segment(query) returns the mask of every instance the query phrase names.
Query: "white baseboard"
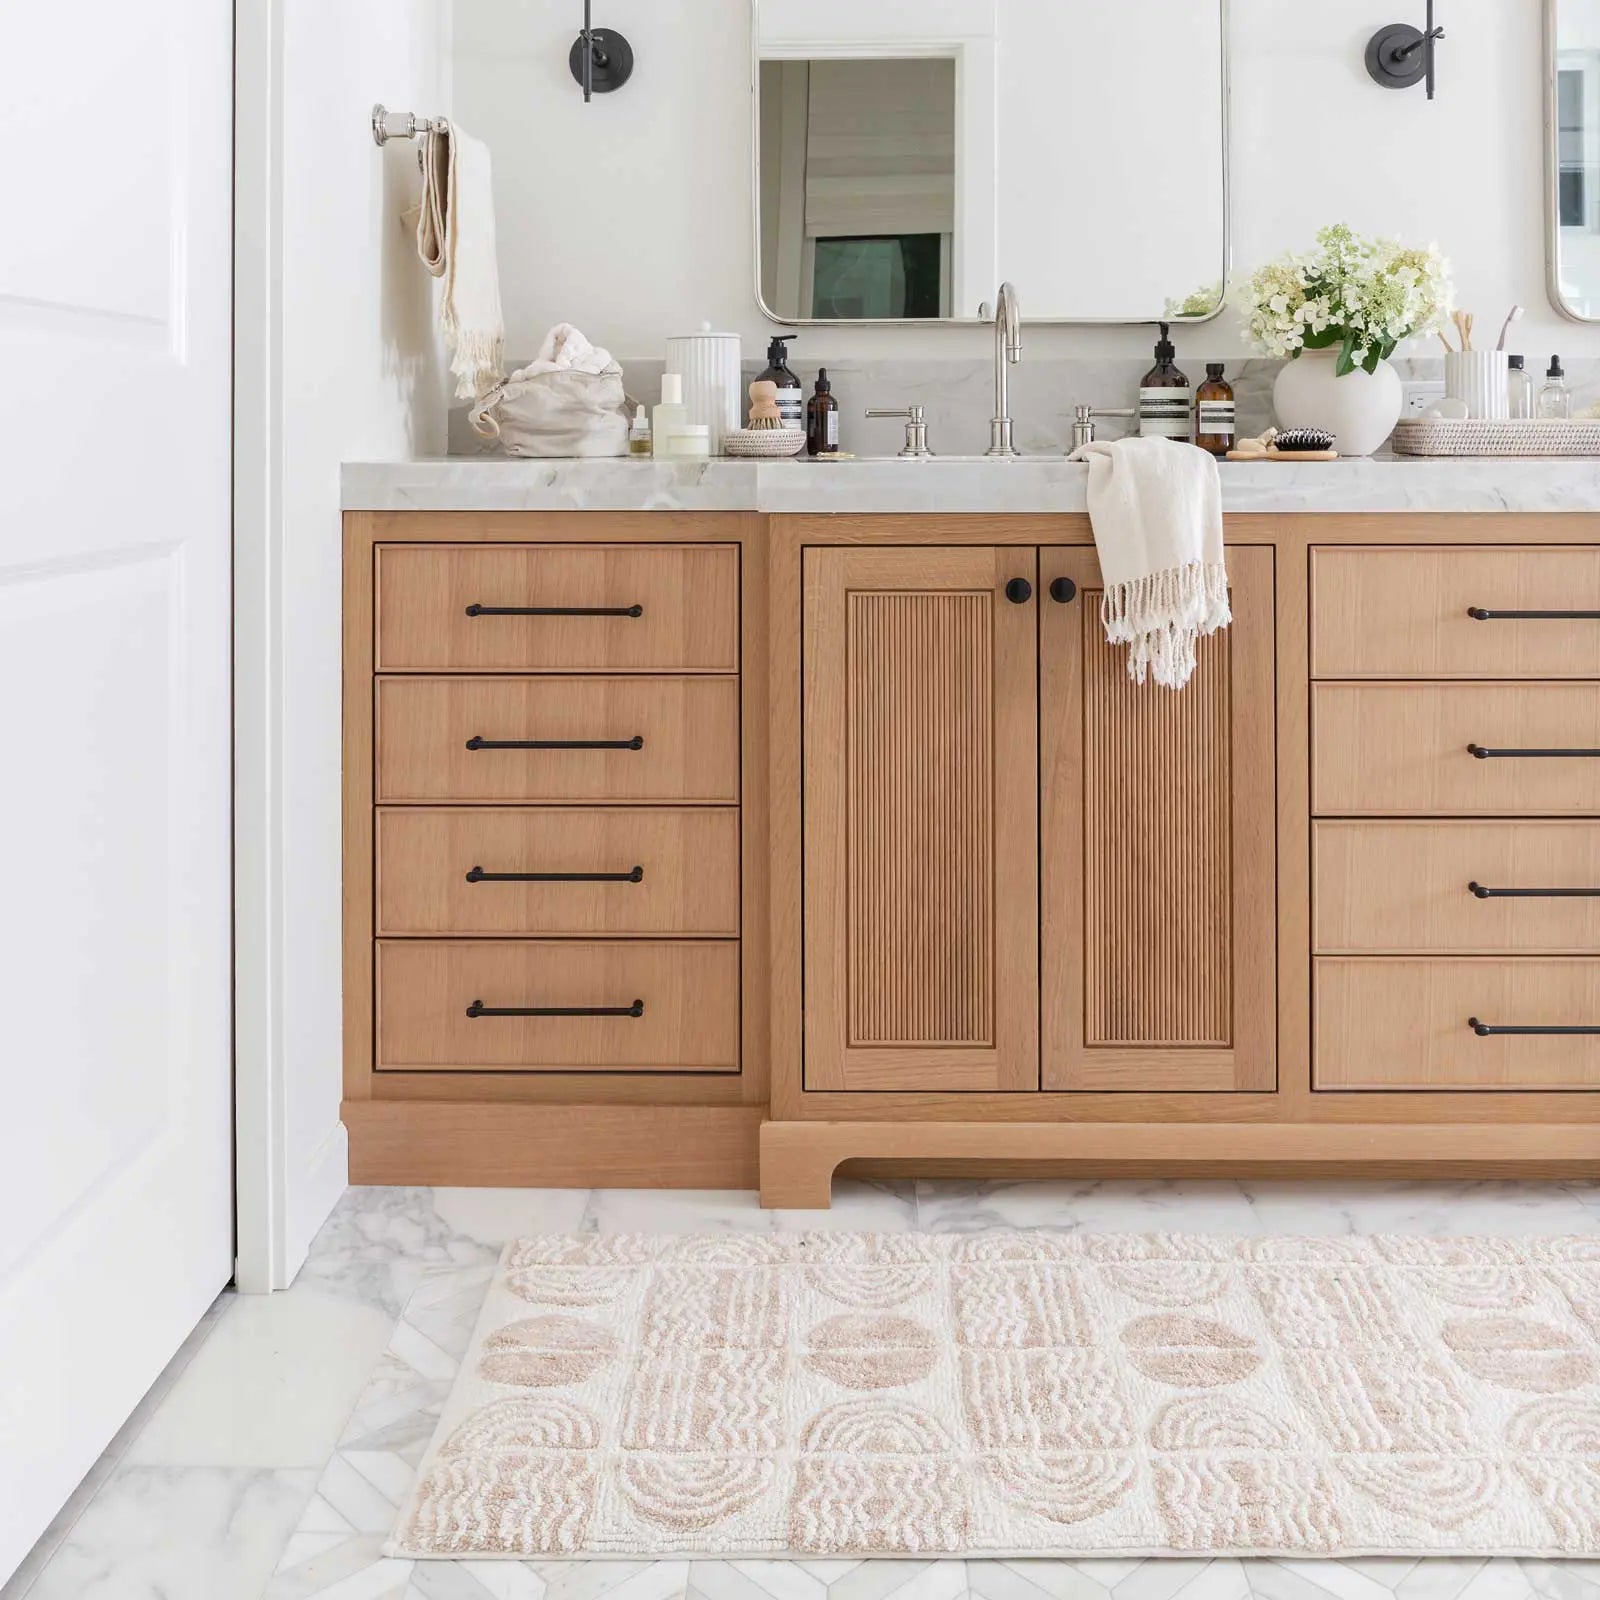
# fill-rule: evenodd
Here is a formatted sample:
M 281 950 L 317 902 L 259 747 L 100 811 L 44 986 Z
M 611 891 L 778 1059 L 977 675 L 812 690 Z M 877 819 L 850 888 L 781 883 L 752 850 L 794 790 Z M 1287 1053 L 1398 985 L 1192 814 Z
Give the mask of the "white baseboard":
M 312 1241 L 348 1187 L 348 1136 L 343 1122 L 338 1121 L 308 1162 L 301 1183 L 294 1188 L 296 1214 L 287 1239 L 287 1280 L 291 1282 L 306 1260 Z

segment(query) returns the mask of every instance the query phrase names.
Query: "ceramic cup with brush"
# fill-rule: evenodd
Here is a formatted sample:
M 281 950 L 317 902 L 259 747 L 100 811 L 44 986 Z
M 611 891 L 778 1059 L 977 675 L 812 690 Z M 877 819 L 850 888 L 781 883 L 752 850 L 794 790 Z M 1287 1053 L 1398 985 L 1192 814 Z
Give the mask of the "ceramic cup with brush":
M 1455 349 L 1445 338 L 1445 393 L 1447 398 L 1459 401 L 1467 407 L 1466 416 L 1476 419 L 1504 419 L 1509 417 L 1508 357 L 1503 347 L 1506 333 L 1516 313 L 1515 307 L 1512 316 L 1508 317 L 1498 347 L 1487 350 L 1474 349 L 1472 338 L 1474 319 L 1472 314 L 1458 310 L 1451 316 L 1461 346 Z

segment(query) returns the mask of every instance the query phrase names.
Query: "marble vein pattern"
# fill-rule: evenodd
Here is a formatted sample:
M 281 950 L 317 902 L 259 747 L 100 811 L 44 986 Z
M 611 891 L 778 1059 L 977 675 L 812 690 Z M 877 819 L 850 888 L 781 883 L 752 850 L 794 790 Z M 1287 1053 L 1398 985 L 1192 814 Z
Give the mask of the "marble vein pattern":
M 350 1189 L 321 1233 L 296 1284 L 281 1299 L 309 1291 L 344 1301 L 363 1328 L 367 1311 L 382 1312 L 392 1328 L 386 1347 L 355 1393 L 296 1391 L 275 1403 L 330 1408 L 340 1443 L 326 1460 L 290 1468 L 218 1466 L 223 1451 L 207 1442 L 196 1463 L 143 1464 L 127 1458 L 205 1342 L 244 1302 L 227 1294 L 157 1384 L 0 1598 L 83 1596 L 96 1600 L 487 1600 L 610 1600 L 616 1595 L 745 1600 L 920 1600 L 971 1595 L 983 1600 L 1162 1600 L 1264 1595 L 1271 1600 L 1530 1600 L 1600 1600 L 1600 1562 L 1520 1559 L 1182 1560 L 898 1560 L 529 1562 L 389 1559 L 380 1553 L 436 1425 L 501 1249 L 509 1239 L 536 1232 L 785 1232 L 815 1229 L 974 1231 L 1001 1226 L 1102 1232 L 1192 1229 L 1231 1234 L 1600 1235 L 1600 1186 L 1558 1183 L 1218 1182 L 1072 1181 L 837 1184 L 831 1213 L 764 1212 L 749 1193 L 403 1189 Z M 317 1444 L 308 1419 L 302 1448 Z
M 641 511 L 884 514 L 891 513 L 1086 514 L 1087 467 L 1054 455 L 996 462 L 974 459 L 741 462 L 721 459 L 697 463 L 440 457 L 398 462 L 346 462 L 342 475 L 342 504 L 349 510 L 408 511 Z M 1407 459 L 1379 457 L 1328 463 L 1224 462 L 1219 465 L 1223 511 L 1228 514 L 1600 511 L 1600 459 Z

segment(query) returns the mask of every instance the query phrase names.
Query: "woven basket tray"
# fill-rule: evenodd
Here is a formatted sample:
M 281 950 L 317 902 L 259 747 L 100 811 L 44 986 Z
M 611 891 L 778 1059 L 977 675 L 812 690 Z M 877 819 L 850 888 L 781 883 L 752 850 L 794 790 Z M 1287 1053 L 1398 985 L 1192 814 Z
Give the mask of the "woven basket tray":
M 1567 457 L 1600 456 L 1600 419 L 1450 420 L 1403 419 L 1396 425 L 1391 444 L 1396 454 L 1436 457 Z
M 732 429 L 724 435 L 723 450 L 730 457 L 750 459 L 776 459 L 795 456 L 805 446 L 805 435 L 802 430 L 788 429 Z

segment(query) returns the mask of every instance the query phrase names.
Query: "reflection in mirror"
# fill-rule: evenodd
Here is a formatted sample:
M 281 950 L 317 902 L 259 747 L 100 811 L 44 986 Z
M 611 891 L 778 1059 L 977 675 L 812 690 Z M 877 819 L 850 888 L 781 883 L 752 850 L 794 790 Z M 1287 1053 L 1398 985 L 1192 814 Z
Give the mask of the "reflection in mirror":
M 1552 289 L 1560 309 L 1580 319 L 1600 320 L 1600 0 L 1549 0 L 1553 79 L 1548 87 L 1550 114 L 1552 206 Z
M 1062 0 L 754 0 L 758 287 L 767 312 L 783 321 L 896 321 L 983 317 L 1001 279 L 1015 281 L 1028 320 L 1128 321 L 1207 316 L 1219 306 L 1227 256 L 1225 0 L 1141 0 L 1137 6 Z M 1150 114 L 1151 73 L 1159 62 L 1182 63 L 1183 90 Z

